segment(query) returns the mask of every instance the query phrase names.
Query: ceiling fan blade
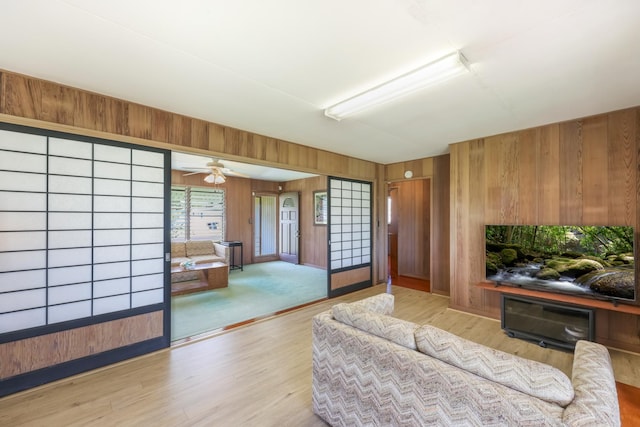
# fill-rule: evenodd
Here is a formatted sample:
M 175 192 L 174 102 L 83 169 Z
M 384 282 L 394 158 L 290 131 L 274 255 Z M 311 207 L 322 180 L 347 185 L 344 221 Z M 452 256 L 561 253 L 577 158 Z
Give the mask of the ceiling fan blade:
M 182 175 L 184 176 L 188 176 L 198 174 L 204 173 L 208 173 L 210 171 L 194 171 L 196 172 L 192 172 L 185 174 Z
M 225 175 L 239 177 L 246 178 L 250 178 L 250 176 L 242 173 L 227 169 L 225 169 L 222 171 L 224 174 Z

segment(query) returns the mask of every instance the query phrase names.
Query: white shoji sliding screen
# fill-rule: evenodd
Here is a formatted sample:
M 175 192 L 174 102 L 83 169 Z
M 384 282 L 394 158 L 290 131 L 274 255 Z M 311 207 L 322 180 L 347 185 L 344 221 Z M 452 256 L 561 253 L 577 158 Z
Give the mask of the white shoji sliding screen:
M 0 130 L 0 334 L 42 327 L 46 329 L 62 322 L 91 323 L 97 321 L 94 317 L 104 315 L 124 317 L 165 303 L 165 200 L 168 190 L 166 170 L 166 151 L 50 133 L 44 134 Z
M 335 296 L 371 285 L 372 266 L 371 262 L 372 246 L 372 186 L 370 182 L 356 181 L 330 177 L 328 186 L 329 212 L 328 220 L 329 234 L 329 296 Z

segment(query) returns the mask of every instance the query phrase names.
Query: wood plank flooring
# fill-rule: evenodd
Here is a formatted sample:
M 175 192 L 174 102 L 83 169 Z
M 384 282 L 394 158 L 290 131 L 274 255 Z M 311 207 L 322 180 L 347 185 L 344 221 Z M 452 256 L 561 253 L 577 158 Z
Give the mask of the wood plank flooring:
M 356 300 L 385 291 L 386 285 L 377 286 L 224 332 L 219 335 L 189 343 L 0 399 L 0 426 L 113 426 L 325 426 L 311 411 L 311 317 L 339 302 Z M 564 351 L 538 347 L 532 343 L 506 337 L 497 321 L 448 309 L 449 298 L 400 287 L 392 287 L 396 298 L 396 316 L 419 323 L 430 323 L 472 340 L 506 351 L 553 365 L 569 374 L 573 355 Z M 640 355 L 611 350 L 617 380 L 640 388 Z

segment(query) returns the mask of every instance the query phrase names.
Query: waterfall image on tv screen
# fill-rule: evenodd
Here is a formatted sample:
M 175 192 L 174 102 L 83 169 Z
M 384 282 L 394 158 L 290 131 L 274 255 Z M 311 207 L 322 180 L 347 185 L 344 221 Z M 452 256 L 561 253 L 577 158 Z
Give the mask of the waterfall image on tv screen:
M 605 299 L 636 300 L 634 249 L 634 228 L 625 226 L 577 226 L 517 225 L 486 225 L 485 229 L 486 239 L 486 277 L 489 281 L 526 288 Z

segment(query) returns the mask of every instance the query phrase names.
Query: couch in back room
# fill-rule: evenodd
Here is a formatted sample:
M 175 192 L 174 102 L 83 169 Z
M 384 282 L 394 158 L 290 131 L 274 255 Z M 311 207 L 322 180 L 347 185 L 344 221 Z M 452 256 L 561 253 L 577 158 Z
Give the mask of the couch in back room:
M 333 426 L 620 426 L 620 416 L 616 389 L 610 357 L 606 347 L 589 341 L 578 341 L 575 349 L 571 379 L 561 371 L 551 366 L 499 351 L 465 339 L 429 325 L 420 325 L 392 317 L 394 298 L 389 294 L 381 294 L 353 303 L 343 303 L 315 316 L 312 322 L 312 403 L 314 413 Z
M 184 261 L 191 260 L 197 264 L 202 263 L 222 262 L 229 265 L 229 248 L 225 246 L 210 240 L 190 240 L 185 242 L 171 242 L 171 266 L 177 266 Z
M 171 242 L 171 267 L 179 266 L 183 261 L 191 260 L 198 263 L 222 262 L 229 266 L 230 256 L 229 247 L 220 244 L 209 240 L 191 240 L 184 242 Z M 171 278 L 172 283 L 194 280 L 198 278 L 198 273 L 191 271 L 183 271 L 185 272 L 172 273 Z

